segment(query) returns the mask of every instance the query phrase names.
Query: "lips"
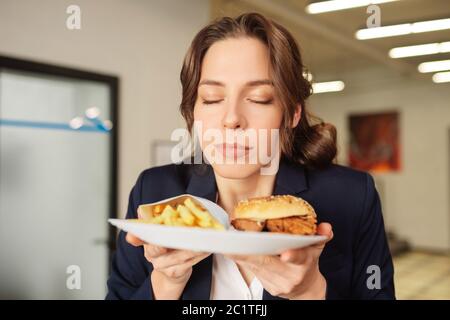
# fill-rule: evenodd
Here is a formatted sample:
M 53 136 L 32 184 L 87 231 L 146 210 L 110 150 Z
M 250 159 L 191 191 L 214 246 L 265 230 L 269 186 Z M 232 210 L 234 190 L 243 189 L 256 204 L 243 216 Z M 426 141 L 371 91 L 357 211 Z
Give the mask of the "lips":
M 239 158 L 249 153 L 249 151 L 253 148 L 246 146 L 244 146 L 236 143 L 232 144 L 224 143 L 223 144 L 219 144 L 215 145 L 216 149 L 223 155 L 228 158 L 228 157 Z

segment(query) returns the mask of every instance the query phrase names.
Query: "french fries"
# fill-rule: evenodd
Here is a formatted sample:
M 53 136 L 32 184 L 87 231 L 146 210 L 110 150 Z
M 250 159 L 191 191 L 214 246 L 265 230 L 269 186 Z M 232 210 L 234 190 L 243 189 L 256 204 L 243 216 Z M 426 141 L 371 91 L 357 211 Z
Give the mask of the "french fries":
M 152 208 L 150 216 L 145 218 L 143 222 L 172 226 L 180 226 L 193 227 L 210 228 L 220 230 L 225 230 L 224 226 L 217 221 L 210 213 L 195 203 L 191 198 L 187 198 L 181 203 L 171 205 L 169 204 L 159 204 Z

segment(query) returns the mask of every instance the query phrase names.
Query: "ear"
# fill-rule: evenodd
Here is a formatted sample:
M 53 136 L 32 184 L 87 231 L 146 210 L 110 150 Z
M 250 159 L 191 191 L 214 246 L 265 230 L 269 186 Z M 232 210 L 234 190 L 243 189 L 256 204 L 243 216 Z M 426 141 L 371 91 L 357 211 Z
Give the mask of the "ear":
M 298 124 L 301 118 L 302 112 L 302 105 L 300 104 L 298 104 L 292 122 L 292 128 L 295 128 Z

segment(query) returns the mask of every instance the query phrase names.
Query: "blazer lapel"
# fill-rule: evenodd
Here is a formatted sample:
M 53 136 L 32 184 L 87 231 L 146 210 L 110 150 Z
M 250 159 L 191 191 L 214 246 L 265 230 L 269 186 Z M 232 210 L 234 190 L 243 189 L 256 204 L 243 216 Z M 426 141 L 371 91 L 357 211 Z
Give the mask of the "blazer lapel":
M 296 195 L 308 188 L 307 178 L 305 173 L 305 169 L 303 166 L 289 162 L 287 160 L 281 159 L 279 169 L 276 176 L 276 181 L 274 190 L 273 194 L 276 195 Z

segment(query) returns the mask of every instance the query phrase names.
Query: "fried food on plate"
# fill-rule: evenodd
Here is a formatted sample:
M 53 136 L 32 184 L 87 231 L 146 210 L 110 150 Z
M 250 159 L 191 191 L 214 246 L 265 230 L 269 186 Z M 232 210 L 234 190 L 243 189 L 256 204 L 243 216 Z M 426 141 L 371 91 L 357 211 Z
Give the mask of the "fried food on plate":
M 303 235 L 312 235 L 316 233 L 316 229 L 317 217 L 313 207 L 306 201 L 300 198 L 289 195 L 283 195 L 279 196 L 272 196 L 255 198 L 239 202 L 235 208 L 232 216 L 231 223 L 236 229 L 246 231 L 264 231 L 285 233 Z
M 193 227 L 208 228 L 220 230 L 225 230 L 224 226 L 210 213 L 199 203 L 195 199 L 188 197 L 183 197 L 165 204 L 149 205 L 141 205 L 138 209 L 139 216 L 142 218 L 139 222 L 157 224 L 169 226 L 176 226 Z

